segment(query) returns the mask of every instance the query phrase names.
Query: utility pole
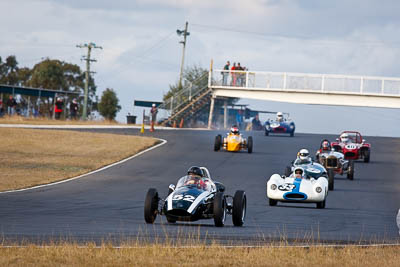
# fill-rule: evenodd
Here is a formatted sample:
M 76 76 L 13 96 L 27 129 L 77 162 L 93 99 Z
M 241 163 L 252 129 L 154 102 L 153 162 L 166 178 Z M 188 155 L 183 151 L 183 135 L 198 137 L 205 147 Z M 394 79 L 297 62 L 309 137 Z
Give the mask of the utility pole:
M 83 120 L 86 120 L 87 118 L 87 112 L 88 92 L 89 81 L 90 67 L 90 62 L 97 62 L 95 61 L 97 60 L 89 58 L 91 57 L 91 50 L 95 48 L 102 49 L 102 47 L 100 46 L 98 46 L 94 43 L 90 42 L 89 44 L 85 43 L 84 45 L 78 45 L 75 47 L 82 48 L 86 48 L 88 49 L 87 56 L 82 59 L 86 61 L 85 86 L 84 99 L 83 113 L 82 116 Z
M 183 44 L 182 57 L 180 72 L 179 84 L 178 85 L 181 89 L 182 87 L 182 80 L 183 76 L 184 60 L 185 53 L 186 41 L 186 37 L 191 34 L 187 31 L 188 29 L 188 22 L 186 22 L 185 27 L 185 28 L 183 31 L 178 29 L 177 32 L 178 36 L 184 35 L 184 40 L 179 42 Z

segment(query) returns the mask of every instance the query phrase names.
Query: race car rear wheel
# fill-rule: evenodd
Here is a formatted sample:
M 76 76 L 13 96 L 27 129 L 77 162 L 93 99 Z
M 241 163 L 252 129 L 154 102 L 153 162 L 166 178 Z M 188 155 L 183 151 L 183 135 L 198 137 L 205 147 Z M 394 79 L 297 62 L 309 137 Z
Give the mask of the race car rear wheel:
M 232 220 L 235 227 L 236 226 L 241 226 L 244 224 L 247 208 L 247 200 L 246 196 L 245 191 L 239 190 L 235 193 L 233 200 Z
M 214 149 L 214 151 L 219 151 L 221 147 L 222 138 L 221 135 L 217 135 L 215 138 Z
M 276 206 L 278 202 L 277 200 L 269 198 L 269 205 L 272 206 Z
M 252 153 L 253 149 L 253 140 L 251 136 L 249 136 L 247 142 L 248 153 Z
M 334 190 L 334 178 L 335 174 L 333 169 L 329 169 L 328 172 L 328 189 L 330 190 Z
M 317 209 L 324 209 L 326 204 L 326 200 L 324 199 L 325 200 L 321 202 L 317 202 L 316 205 Z
M 365 151 L 364 154 L 364 162 L 367 163 L 370 161 L 370 150 L 369 149 Z
M 290 133 L 290 137 L 293 137 L 294 135 L 294 131 Z
M 265 131 L 265 136 L 268 136 L 269 134 L 269 132 L 267 131 Z
M 352 160 L 350 160 L 347 174 L 347 179 L 352 180 L 354 179 L 354 161 Z
M 152 188 L 150 188 L 147 193 L 146 195 L 144 209 L 144 215 L 146 223 L 154 223 L 155 220 L 157 215 L 158 209 L 158 201 L 159 203 L 158 193 L 156 189 Z
M 217 192 L 215 195 L 213 203 L 213 207 L 214 219 L 215 226 L 219 227 L 223 227 L 225 222 L 226 216 L 226 201 L 223 193 L 221 192 Z

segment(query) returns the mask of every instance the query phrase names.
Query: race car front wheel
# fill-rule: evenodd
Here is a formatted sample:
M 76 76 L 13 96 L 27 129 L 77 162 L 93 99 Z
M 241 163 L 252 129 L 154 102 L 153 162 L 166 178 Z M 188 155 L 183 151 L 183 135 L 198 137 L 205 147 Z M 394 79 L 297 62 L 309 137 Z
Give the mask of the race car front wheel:
M 326 204 L 326 200 L 324 199 L 325 200 L 321 202 L 317 202 L 316 205 L 317 209 L 324 209 Z
M 223 193 L 221 192 L 217 192 L 215 195 L 213 203 L 213 207 L 214 219 L 215 226 L 219 227 L 223 227 L 225 222 L 226 216 L 226 201 Z
M 235 227 L 236 226 L 243 226 L 245 220 L 247 205 L 247 200 L 246 196 L 245 191 L 239 190 L 235 193 L 233 200 L 232 220 Z
M 156 189 L 152 188 L 150 188 L 147 193 L 146 196 L 144 208 L 144 215 L 146 223 L 154 223 L 155 220 L 157 215 L 158 209 L 158 201 L 159 203 L 158 193 Z
M 221 135 L 217 135 L 215 138 L 214 149 L 214 151 L 219 151 L 221 146 L 222 140 L 222 139 Z
M 370 161 L 370 150 L 369 149 L 365 151 L 364 154 L 364 162 L 367 163 Z
M 354 179 L 354 162 L 352 159 L 349 163 L 349 165 L 347 175 L 347 179 L 352 180 Z
M 334 190 L 334 178 L 335 174 L 333 169 L 329 169 L 328 172 L 328 189 L 331 190 L 329 191 Z
M 251 136 L 249 136 L 247 142 L 248 153 L 252 153 L 253 149 L 253 140 Z

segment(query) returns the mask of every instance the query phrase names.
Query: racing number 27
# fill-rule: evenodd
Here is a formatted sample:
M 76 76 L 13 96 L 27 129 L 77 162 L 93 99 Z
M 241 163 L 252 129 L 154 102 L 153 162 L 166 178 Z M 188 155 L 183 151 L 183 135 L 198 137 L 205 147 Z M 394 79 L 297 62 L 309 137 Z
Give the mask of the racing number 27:
M 194 202 L 195 198 L 194 196 L 189 195 L 185 195 L 185 196 L 181 194 L 177 194 L 179 195 L 175 195 L 173 196 L 173 200 L 182 200 L 192 202 Z

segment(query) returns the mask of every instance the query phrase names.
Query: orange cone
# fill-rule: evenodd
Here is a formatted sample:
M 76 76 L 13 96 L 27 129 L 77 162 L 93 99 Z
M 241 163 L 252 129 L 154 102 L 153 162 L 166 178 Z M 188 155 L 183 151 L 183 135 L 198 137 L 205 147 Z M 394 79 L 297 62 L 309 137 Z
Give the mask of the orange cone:
M 183 128 L 184 120 L 183 118 L 182 118 L 179 125 L 179 128 Z

